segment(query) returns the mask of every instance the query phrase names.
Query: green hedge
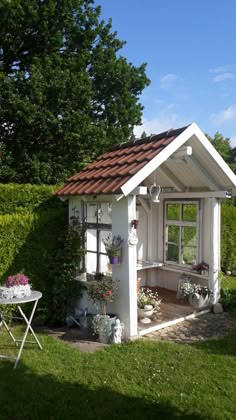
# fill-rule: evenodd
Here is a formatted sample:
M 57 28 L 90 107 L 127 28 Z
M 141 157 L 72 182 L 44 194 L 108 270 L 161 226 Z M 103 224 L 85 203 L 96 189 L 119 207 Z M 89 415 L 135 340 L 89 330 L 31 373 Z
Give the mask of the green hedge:
M 227 206 L 223 204 L 222 206 L 221 219 L 222 217 L 221 238 L 221 261 L 222 267 L 226 270 L 230 270 L 234 272 L 236 271 L 236 207 Z
M 52 295 L 53 281 L 50 274 L 52 269 L 54 258 L 58 251 L 58 239 L 64 230 L 66 230 L 68 225 L 67 210 L 63 208 L 59 209 L 54 209 L 32 213 L 22 214 L 0 215 L 0 283 L 4 283 L 7 276 L 22 271 L 30 278 L 33 288 L 38 289 L 43 292 L 44 298 L 40 303 L 41 309 L 43 309 L 47 318 L 49 315 Z
M 0 214 L 26 213 L 33 211 L 37 209 L 45 209 L 61 207 L 61 202 L 59 198 L 53 195 L 53 193 L 59 186 L 38 185 L 24 184 L 0 184 Z

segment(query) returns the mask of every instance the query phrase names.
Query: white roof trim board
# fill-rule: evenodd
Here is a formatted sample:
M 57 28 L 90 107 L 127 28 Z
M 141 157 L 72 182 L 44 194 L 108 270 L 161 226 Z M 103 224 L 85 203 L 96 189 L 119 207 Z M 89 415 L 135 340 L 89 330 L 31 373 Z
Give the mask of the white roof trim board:
M 139 185 L 156 169 L 164 162 L 183 145 L 192 137 L 195 136 L 204 147 L 221 169 L 228 178 L 230 182 L 229 183 L 230 187 L 236 189 L 236 176 L 230 168 L 196 124 L 193 123 L 188 127 L 156 156 L 149 162 L 137 173 L 124 184 L 121 188 L 124 196 L 127 196 L 132 191 Z M 216 184 L 218 183 L 218 179 L 216 179 Z M 220 179 L 219 182 L 220 185 Z

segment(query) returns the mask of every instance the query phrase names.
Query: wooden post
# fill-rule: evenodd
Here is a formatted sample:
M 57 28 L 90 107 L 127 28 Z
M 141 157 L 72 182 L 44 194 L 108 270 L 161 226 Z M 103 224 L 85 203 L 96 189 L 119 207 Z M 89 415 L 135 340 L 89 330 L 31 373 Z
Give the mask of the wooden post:
M 136 196 L 123 197 L 123 198 L 117 202 L 115 198 L 113 198 L 112 209 L 112 235 L 120 235 L 124 240 L 122 248 L 122 261 L 120 265 L 114 265 L 112 268 L 112 274 L 113 280 L 119 279 L 119 292 L 114 307 L 119 317 L 125 326 L 125 335 L 127 339 L 138 334 L 137 321 L 137 271 L 136 266 L 137 256 L 136 245 L 129 245 L 128 241 L 132 228 L 131 221 L 136 218 Z
M 219 199 L 215 198 L 209 198 L 210 216 L 210 250 L 209 273 L 209 282 L 210 282 L 209 286 L 213 293 L 212 302 L 213 304 L 219 301 L 220 293 L 220 282 L 219 278 L 220 268 L 220 203 Z

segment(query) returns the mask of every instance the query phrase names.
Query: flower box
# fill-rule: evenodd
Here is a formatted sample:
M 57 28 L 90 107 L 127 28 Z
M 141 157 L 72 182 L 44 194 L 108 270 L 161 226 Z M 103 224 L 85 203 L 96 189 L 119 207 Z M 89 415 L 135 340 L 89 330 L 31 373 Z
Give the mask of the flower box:
M 29 284 L 29 279 L 25 275 L 21 273 L 17 273 L 17 274 L 10 276 L 7 278 L 5 286 L 1 287 L 0 288 L 0 297 L 6 299 L 20 298 L 27 297 L 31 295 L 31 287 Z

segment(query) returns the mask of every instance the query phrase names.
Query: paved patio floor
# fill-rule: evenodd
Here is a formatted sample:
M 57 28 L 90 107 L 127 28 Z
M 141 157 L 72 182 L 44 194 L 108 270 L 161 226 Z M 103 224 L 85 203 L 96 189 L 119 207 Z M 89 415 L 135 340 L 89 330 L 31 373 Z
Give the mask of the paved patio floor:
M 193 343 L 193 342 L 206 340 L 212 338 L 218 338 L 228 334 L 231 329 L 235 325 L 235 321 L 229 314 L 224 312 L 225 313 L 217 314 L 209 313 L 192 319 L 184 321 L 180 323 L 148 334 L 142 337 L 145 339 L 160 340 L 176 342 L 183 343 Z
M 233 318 L 227 313 L 218 314 L 208 313 L 208 314 L 200 316 L 190 320 L 184 321 L 183 322 L 140 337 L 140 339 L 149 339 L 158 341 L 162 340 L 179 343 L 191 343 L 206 340 L 210 338 L 218 338 L 228 334 L 235 324 L 235 319 Z M 92 334 L 85 330 L 81 330 L 76 327 L 74 328 L 62 327 L 55 329 L 44 329 L 44 332 L 60 340 L 64 341 L 83 352 L 94 352 L 103 349 L 109 345 L 97 342 Z

